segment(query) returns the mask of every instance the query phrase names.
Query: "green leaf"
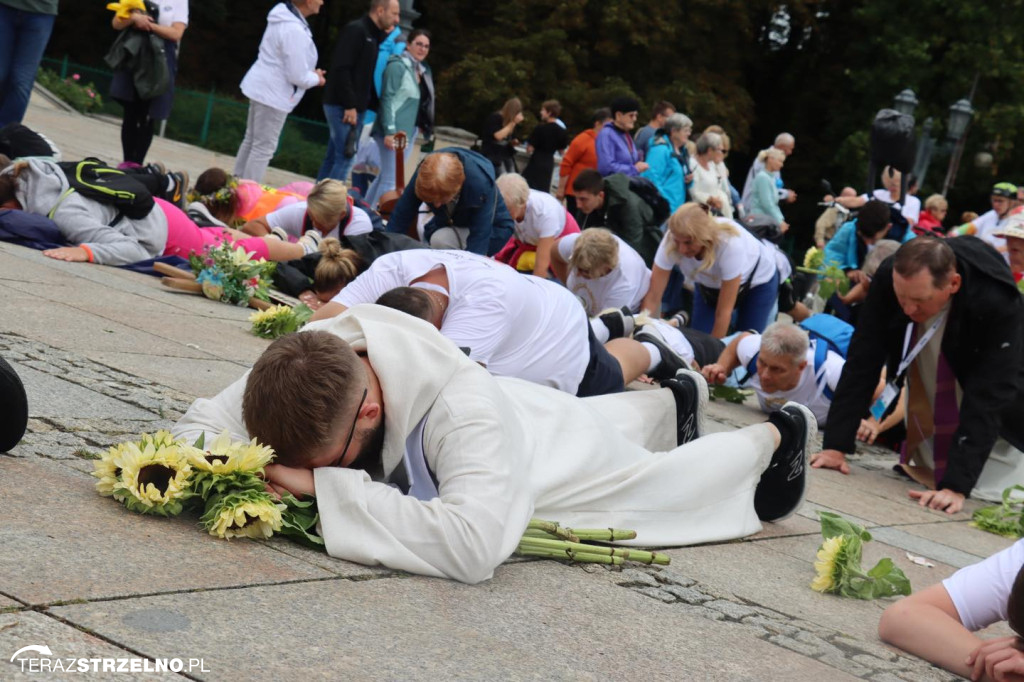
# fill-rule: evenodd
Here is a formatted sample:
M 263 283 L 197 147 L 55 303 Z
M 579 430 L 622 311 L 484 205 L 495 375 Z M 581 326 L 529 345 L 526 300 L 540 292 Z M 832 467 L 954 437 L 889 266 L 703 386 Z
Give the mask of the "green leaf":
M 852 522 L 833 512 L 823 511 L 818 511 L 819 517 L 821 524 L 821 530 L 823 538 L 827 539 L 839 535 L 848 535 L 855 536 L 864 541 L 870 541 L 872 538 L 871 534 L 861 526 Z
M 205 445 L 205 432 L 202 432 L 199 436 L 194 443 L 194 447 L 198 449 L 204 449 Z

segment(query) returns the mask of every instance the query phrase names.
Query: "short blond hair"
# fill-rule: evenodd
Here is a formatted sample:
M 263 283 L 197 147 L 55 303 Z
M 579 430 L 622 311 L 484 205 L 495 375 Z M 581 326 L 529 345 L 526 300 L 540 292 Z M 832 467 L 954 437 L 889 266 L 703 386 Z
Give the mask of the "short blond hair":
M 432 205 L 440 205 L 448 202 L 459 192 L 465 180 L 465 172 L 459 157 L 453 153 L 447 152 L 430 153 L 419 166 L 415 187 L 415 194 L 422 201 Z
M 575 270 L 581 269 L 590 271 L 594 271 L 604 266 L 614 269 L 619 265 L 619 244 L 615 237 L 609 230 L 600 228 L 591 228 L 583 231 L 575 241 L 568 261 L 571 268 Z
M 505 203 L 507 208 L 525 206 L 529 200 L 530 189 L 528 184 L 524 177 L 517 173 L 505 173 L 496 180 L 497 187 Z
M 671 235 L 692 239 L 706 249 L 698 272 L 703 272 L 713 266 L 715 261 L 715 250 L 719 243 L 723 239 L 739 236 L 740 232 L 732 222 L 720 222 L 713 217 L 708 206 L 694 202 L 688 202 L 677 208 L 668 220 L 664 242 L 668 253 L 677 253 L 677 247 Z
M 775 147 L 770 147 L 758 153 L 757 160 L 763 163 L 767 161 L 770 158 L 782 161 L 784 163 L 786 159 L 786 155 L 782 150 Z
M 348 191 L 346 186 L 343 182 L 333 179 L 324 179 L 315 185 L 307 197 L 307 210 L 310 216 L 318 222 L 328 225 L 334 225 L 346 217 L 348 213 Z
M 924 208 L 930 212 L 932 212 L 937 209 L 940 210 L 948 210 L 948 203 L 945 197 L 939 193 L 928 196 L 924 203 Z

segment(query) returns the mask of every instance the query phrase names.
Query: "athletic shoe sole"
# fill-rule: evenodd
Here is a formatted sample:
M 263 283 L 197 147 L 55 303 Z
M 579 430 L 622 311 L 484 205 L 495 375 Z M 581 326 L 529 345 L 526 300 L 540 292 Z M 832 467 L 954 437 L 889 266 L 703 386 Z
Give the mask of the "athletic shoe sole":
M 790 444 L 787 452 L 775 452 L 768 467 L 763 473 L 755 495 L 755 508 L 761 521 L 772 522 L 781 521 L 793 515 L 803 503 L 806 496 L 809 449 L 814 442 L 817 431 L 817 422 L 813 414 L 806 406 L 793 402 L 787 402 L 782 409 L 789 417 L 803 421 L 803 432 L 797 434 L 797 442 Z M 793 499 L 779 503 L 778 499 L 780 495 Z M 763 495 L 767 492 L 771 492 L 770 498 Z M 758 492 L 762 493 L 762 500 L 758 499 Z M 762 490 L 762 485 L 769 486 Z M 763 509 L 756 509 L 760 505 Z
M 688 363 L 672 349 L 653 325 L 647 325 L 634 332 L 633 339 L 642 343 L 650 343 L 658 349 L 661 355 L 661 361 L 649 375 L 655 379 L 662 380 L 674 377 L 680 369 L 688 369 Z
M 694 408 L 685 417 L 679 414 L 678 397 L 677 398 L 677 445 L 681 445 L 701 437 L 706 434 L 706 422 L 709 393 L 707 382 L 699 372 L 684 368 L 677 371 L 675 377 L 662 382 L 662 386 L 671 389 L 676 396 L 680 392 L 684 392 L 688 397 L 694 400 Z M 689 386 L 690 391 L 684 387 Z

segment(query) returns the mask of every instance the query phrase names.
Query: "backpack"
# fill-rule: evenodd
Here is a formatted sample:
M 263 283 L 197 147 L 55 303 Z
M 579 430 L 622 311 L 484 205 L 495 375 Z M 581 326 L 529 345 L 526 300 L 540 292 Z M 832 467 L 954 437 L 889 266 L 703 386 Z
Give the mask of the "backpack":
M 908 230 L 911 229 L 910 223 L 895 203 L 889 204 L 891 226 L 889 230 L 886 234 L 886 239 L 890 239 L 902 243 Z
M 639 176 L 629 177 L 629 190 L 638 196 L 652 209 L 653 217 L 653 224 L 660 225 L 666 221 L 671 213 L 670 207 L 667 200 L 662 196 L 655 185 L 649 179 Z
M 745 228 L 759 240 L 766 240 L 776 245 L 782 238 L 782 233 L 778 222 L 770 216 L 764 214 L 752 213 L 743 217 L 739 222 Z
M 846 359 L 854 329 L 852 325 L 838 318 L 831 315 L 819 313 L 812 315 L 797 325 L 805 330 L 814 344 L 814 375 L 819 382 L 825 378 L 821 375 L 829 349 Z M 747 373 L 738 383 L 745 384 L 757 371 L 757 359 L 759 354 L 755 354 L 746 367 Z M 831 400 L 834 392 L 825 384 L 823 388 L 823 393 L 827 400 Z
M 60 204 L 70 193 L 75 192 L 95 201 L 117 207 L 118 215 L 111 225 L 119 221 L 122 216 L 132 219 L 143 219 L 153 210 L 155 204 L 152 194 L 140 181 L 120 170 L 112 168 L 92 157 L 78 162 L 62 162 L 57 164 L 66 176 L 69 186 L 47 216 L 52 218 Z

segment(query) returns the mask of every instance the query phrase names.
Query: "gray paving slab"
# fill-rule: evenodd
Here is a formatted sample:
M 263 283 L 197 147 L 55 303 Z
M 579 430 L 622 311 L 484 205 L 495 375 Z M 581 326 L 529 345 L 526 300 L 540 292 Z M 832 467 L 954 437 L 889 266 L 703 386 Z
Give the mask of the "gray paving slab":
M 881 527 L 872 529 L 874 540 L 879 541 L 931 560 L 940 562 L 956 568 L 962 568 L 979 562 L 986 557 L 963 551 L 929 539 L 923 538 L 918 535 L 907 532 L 901 528 Z
M 116 366 L 128 372 L 147 375 L 151 379 L 164 385 L 194 396 L 212 396 L 240 377 L 250 364 L 240 361 L 204 358 L 175 358 L 143 353 L 94 351 L 84 353 L 87 358 L 107 365 Z
M 899 528 L 904 532 L 948 546 L 979 557 L 987 557 L 1014 544 L 1015 540 L 983 531 L 973 527 L 966 521 L 935 524 L 907 525 Z
M 15 600 L 7 597 L 3 595 L 0 595 L 0 610 L 7 610 L 19 608 L 25 607 L 22 603 Z
M 820 539 L 809 537 L 778 538 L 754 543 L 735 543 L 669 550 L 673 570 L 729 597 L 733 595 L 750 604 L 765 607 L 860 639 L 874 641 L 879 616 L 886 603 L 846 599 L 818 593 L 809 588 L 815 574 L 813 563 Z M 798 543 L 806 549 L 797 556 L 773 549 L 781 543 Z
M 24 384 L 29 402 L 29 413 L 31 417 L 61 417 L 73 414 L 78 417 L 152 420 L 160 417 L 147 411 L 37 370 L 21 362 L 11 361 L 12 365 Z
M 815 534 L 820 533 L 820 523 L 804 516 L 795 515 L 776 523 L 764 523 L 762 531 L 745 539 L 747 541 L 756 541 L 785 536 Z
M 195 517 L 168 519 L 142 516 L 128 511 L 110 498 L 102 498 L 94 491 L 93 478 L 46 460 L 0 457 L 0 497 L 4 502 L 0 517 L 0 592 L 34 605 L 64 600 L 109 598 L 142 594 L 324 578 L 336 575 L 312 564 L 247 540 L 226 541 L 213 538 L 198 528 Z
M 807 499 L 839 513 L 853 515 L 883 526 L 892 525 L 935 522 L 942 520 L 969 520 L 969 513 L 960 513 L 952 516 L 921 507 L 903 493 L 903 497 L 884 496 L 849 486 L 842 475 L 835 472 L 819 472 L 813 475 L 808 490 Z M 878 477 L 878 474 L 864 471 L 853 475 Z
M 153 673 L 130 673 L 102 672 L 102 662 L 95 664 L 100 670 L 93 674 L 90 659 L 129 659 L 125 666 L 131 666 L 130 659 L 139 658 L 136 654 L 113 645 L 99 638 L 61 622 L 48 615 L 31 611 L 23 611 L 15 613 L 0 614 L 0 680 L 29 680 L 50 679 L 67 675 L 89 679 L 97 679 L 121 676 L 147 680 L 186 680 L 183 676 L 169 672 Z M 49 655 L 36 650 L 27 650 L 12 660 L 13 655 L 26 646 L 48 647 Z M 70 668 L 73 672 L 50 672 Z M 145 664 L 140 660 L 137 665 L 141 671 Z M 88 672 L 81 672 L 80 665 Z M 81 665 L 78 659 L 85 659 Z
M 630 590 L 602 585 L 579 569 L 542 562 L 503 566 L 494 580 L 474 587 L 425 578 L 325 582 L 157 597 L 59 607 L 53 611 L 69 621 L 155 657 L 170 651 L 188 651 L 207 660 L 212 671 L 202 679 L 309 677 L 422 680 L 462 679 L 680 679 L 803 680 L 852 678 L 818 662 L 751 636 L 749 629 L 695 618 L 684 610 L 651 600 Z M 237 623 L 266 623 L 268 614 L 274 614 L 274 650 L 268 651 L 263 637 L 238 637 Z M 139 612 L 174 614 L 181 628 L 160 633 L 136 624 Z M 713 640 L 715 647 L 700 645 Z

